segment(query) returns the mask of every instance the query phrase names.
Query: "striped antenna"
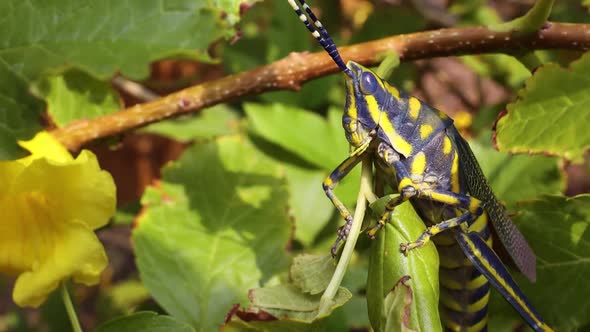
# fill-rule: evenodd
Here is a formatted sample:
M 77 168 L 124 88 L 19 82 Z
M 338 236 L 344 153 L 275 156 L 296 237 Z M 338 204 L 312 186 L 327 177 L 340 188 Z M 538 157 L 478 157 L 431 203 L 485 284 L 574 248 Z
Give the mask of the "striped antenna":
M 304 9 L 315 26 L 315 27 L 310 23 L 306 15 L 302 11 L 296 3 L 295 0 L 287 0 L 293 9 L 303 23 L 333 60 L 337 64 L 341 71 L 349 76 L 353 75 L 350 69 L 347 68 L 340 55 L 335 44 L 327 31 L 308 5 L 305 2 L 305 0 L 299 0 L 303 9 Z

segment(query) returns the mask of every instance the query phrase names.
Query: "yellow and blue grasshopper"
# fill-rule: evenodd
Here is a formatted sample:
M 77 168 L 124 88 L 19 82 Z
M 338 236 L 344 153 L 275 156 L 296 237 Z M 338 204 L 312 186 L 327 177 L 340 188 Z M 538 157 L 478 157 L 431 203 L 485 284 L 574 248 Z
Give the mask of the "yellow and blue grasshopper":
M 352 61 L 345 64 L 329 34 L 304 0 L 299 0 L 301 7 L 292 0 L 288 1 L 300 19 L 344 74 L 347 95 L 342 121 L 346 138 L 353 149 L 349 157 L 340 164 L 322 184 L 325 192 L 347 223 L 339 229 L 337 238 L 331 253 L 336 254 L 339 242 L 346 239 L 352 223 L 352 216 L 333 191 L 339 182 L 368 154 L 372 154 L 376 170 L 399 195 L 389 201 L 377 225 L 368 231 L 369 237 L 375 237 L 379 229 L 388 221 L 395 207 L 408 200 L 429 227 L 416 241 L 402 245 L 400 249 L 406 256 L 410 250 L 423 246 L 433 237 L 441 258 L 440 275 L 441 302 L 439 306 L 446 329 L 458 331 L 482 331 L 487 329 L 487 304 L 492 284 L 535 331 L 552 331 L 524 295 L 492 248 L 492 239 L 488 221 L 489 219 L 502 243 L 520 270 L 532 281 L 536 276 L 536 260 L 534 254 L 521 233 L 507 216 L 505 209 L 494 195 L 468 144 L 453 125 L 453 120 L 446 115 L 384 81 L 370 70 Z

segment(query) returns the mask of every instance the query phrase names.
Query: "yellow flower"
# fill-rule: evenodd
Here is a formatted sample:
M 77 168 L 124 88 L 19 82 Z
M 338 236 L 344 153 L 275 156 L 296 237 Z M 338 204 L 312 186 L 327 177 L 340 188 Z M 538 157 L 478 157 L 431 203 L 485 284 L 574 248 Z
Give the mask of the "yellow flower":
M 115 211 L 116 196 L 114 182 L 109 173 L 101 170 L 94 154 L 84 149 L 75 160 L 61 144 L 47 132 L 41 132 L 29 141 L 19 143 L 31 152 L 30 156 L 18 160 L 0 162 L 0 272 L 17 276 L 12 298 L 20 306 L 38 307 L 62 281 L 70 278 L 79 283 L 90 285 L 98 283 L 100 275 L 108 263 L 105 250 L 93 231 L 106 224 Z

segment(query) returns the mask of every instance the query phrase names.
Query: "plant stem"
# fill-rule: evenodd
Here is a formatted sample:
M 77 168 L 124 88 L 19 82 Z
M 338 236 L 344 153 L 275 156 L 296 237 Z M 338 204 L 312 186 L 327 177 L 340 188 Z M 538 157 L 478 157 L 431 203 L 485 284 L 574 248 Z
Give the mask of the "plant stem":
M 67 281 L 62 281 L 61 286 L 62 300 L 65 306 L 72 328 L 74 332 L 83 332 L 79 322 L 74 306 L 71 300 L 71 298 L 67 289 Z
M 75 121 L 64 127 L 52 130 L 51 133 L 70 150 L 75 151 L 95 140 L 115 135 L 169 118 L 184 114 L 197 112 L 201 109 L 249 95 L 257 95 L 268 91 L 283 90 L 297 90 L 306 82 L 331 73 L 340 72 L 338 68 L 324 51 L 314 53 L 294 53 L 276 62 L 233 75 L 202 83 L 149 102 L 132 106 L 124 110 L 92 119 Z M 524 35 L 510 31 L 506 32 L 499 32 L 483 27 L 469 27 L 444 29 L 400 35 L 339 48 L 343 59 L 355 61 L 365 66 L 373 66 L 382 60 L 378 55 L 387 51 L 395 51 L 402 62 L 433 57 L 488 53 L 514 53 L 514 50 L 563 49 L 582 51 L 590 49 L 590 24 L 572 24 L 552 22 L 536 33 Z M 542 9 L 546 8 L 550 0 L 543 0 Z
M 370 156 L 366 155 L 362 162 L 362 168 L 359 193 L 357 197 L 357 202 L 353 218 L 353 222 L 348 236 L 345 243 L 343 251 L 331 280 L 328 285 L 321 298 L 317 318 L 321 317 L 329 313 L 335 296 L 339 288 L 351 258 L 360 232 L 367 204 L 366 192 L 371 192 L 372 182 L 372 164 Z

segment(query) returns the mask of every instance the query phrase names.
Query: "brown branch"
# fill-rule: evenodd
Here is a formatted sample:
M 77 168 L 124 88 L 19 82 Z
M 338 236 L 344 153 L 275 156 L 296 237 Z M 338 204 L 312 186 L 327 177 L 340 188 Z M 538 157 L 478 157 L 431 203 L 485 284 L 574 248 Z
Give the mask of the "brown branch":
M 324 52 L 312 53 L 293 53 L 285 58 L 267 65 L 188 88 L 147 103 L 139 104 L 116 113 L 90 120 L 81 120 L 53 131 L 52 134 L 71 150 L 78 150 L 84 145 L 94 140 L 114 135 L 171 117 L 198 111 L 204 108 L 244 96 L 276 90 L 297 90 L 304 82 L 326 75 L 337 72 L 338 68 Z M 521 36 L 511 32 L 496 32 L 484 27 L 452 28 L 401 35 L 339 48 L 343 58 L 353 60 L 368 66 L 375 65 L 379 54 L 388 50 L 396 51 L 402 61 L 445 56 L 485 53 L 516 53 L 540 49 L 566 49 L 582 51 L 590 50 L 590 24 L 576 24 L 548 23 L 545 28 L 533 35 Z

